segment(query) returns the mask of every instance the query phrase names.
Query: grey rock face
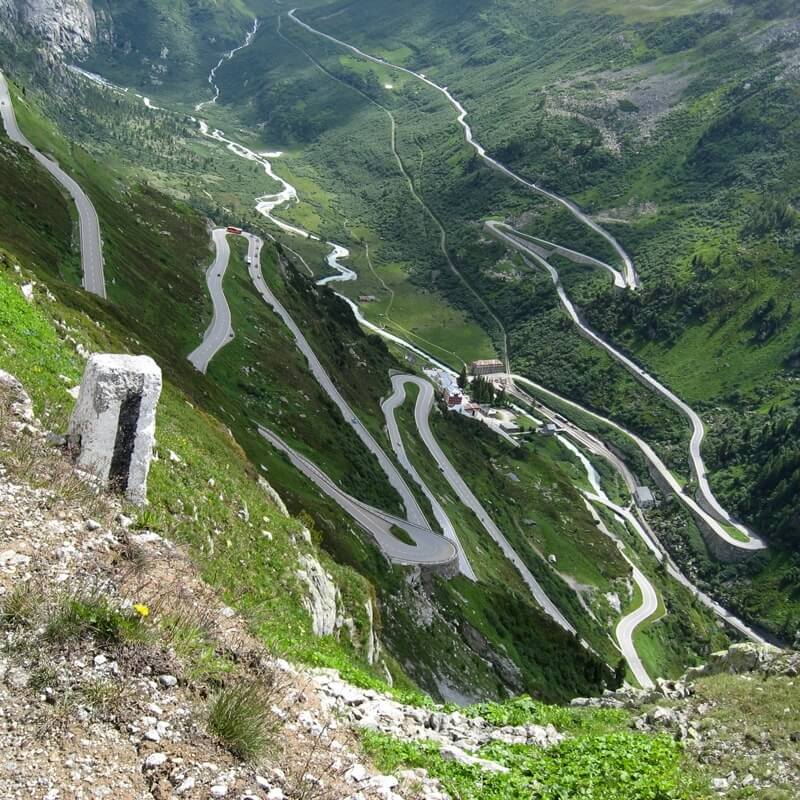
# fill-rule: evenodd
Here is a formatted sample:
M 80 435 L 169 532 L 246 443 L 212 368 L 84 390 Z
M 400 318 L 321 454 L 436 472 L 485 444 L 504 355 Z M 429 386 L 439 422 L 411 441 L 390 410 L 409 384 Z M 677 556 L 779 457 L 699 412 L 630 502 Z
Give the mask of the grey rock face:
M 259 476 L 258 483 L 271 502 L 283 516 L 288 517 L 290 516 L 286 506 L 283 500 L 277 492 L 265 478 Z
M 97 34 L 97 26 L 94 9 L 91 0 L 0 0 L 0 16 L 6 27 L 21 33 L 30 33 L 40 40 L 48 49 L 60 54 L 85 51 L 90 44 L 95 41 Z
M 151 358 L 143 356 L 96 354 L 89 359 L 83 378 L 78 399 L 70 421 L 69 436 L 79 447 L 78 465 L 95 476 L 104 484 L 115 484 L 131 502 L 142 505 L 146 502 L 147 478 L 152 457 L 156 418 L 156 409 L 162 388 L 161 370 Z
M 337 599 L 338 591 L 333 581 L 316 559 L 308 555 L 304 555 L 300 557 L 301 568 L 298 572 L 298 577 L 308 585 L 308 592 L 304 604 L 312 618 L 312 628 L 315 636 L 323 636 L 332 634 L 337 629 Z

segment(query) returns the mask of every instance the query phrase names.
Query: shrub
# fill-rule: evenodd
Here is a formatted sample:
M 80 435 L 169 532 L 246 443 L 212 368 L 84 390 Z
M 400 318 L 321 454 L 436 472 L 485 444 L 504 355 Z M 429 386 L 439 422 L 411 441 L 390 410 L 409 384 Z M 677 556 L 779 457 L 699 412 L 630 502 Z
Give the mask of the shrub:
M 231 753 L 242 760 L 251 761 L 257 760 L 265 751 L 277 729 L 276 720 L 269 709 L 271 704 L 271 694 L 263 684 L 246 682 L 241 682 L 221 690 L 213 699 L 210 706 L 208 722 L 210 730 Z
M 29 583 L 18 583 L 3 599 L 0 609 L 0 620 L 4 628 L 26 627 L 32 623 L 42 602 L 41 594 Z
M 146 635 L 146 629 L 142 617 L 134 612 L 121 610 L 112 606 L 108 599 L 101 595 L 78 595 L 72 594 L 60 598 L 45 628 L 44 635 L 45 639 L 54 643 L 62 643 L 88 635 L 92 636 L 99 642 L 107 645 L 144 639 Z

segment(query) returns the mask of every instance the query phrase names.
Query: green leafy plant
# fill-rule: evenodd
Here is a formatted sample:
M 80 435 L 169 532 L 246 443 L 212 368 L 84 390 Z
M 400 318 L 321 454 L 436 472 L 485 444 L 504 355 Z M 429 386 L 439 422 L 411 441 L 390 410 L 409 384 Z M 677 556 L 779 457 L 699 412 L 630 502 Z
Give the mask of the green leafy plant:
M 406 767 L 421 767 L 440 780 L 450 795 L 465 800 L 564 800 L 698 800 L 707 793 L 691 772 L 682 769 L 682 747 L 669 736 L 661 735 L 653 736 L 628 732 L 577 737 L 547 749 L 517 745 L 494 744 L 481 750 L 480 755 L 506 766 L 507 772 L 484 772 L 478 767 L 443 760 L 434 743 L 401 742 L 383 734 L 368 732 L 362 736 L 365 747 L 380 768 L 388 771 Z
M 629 724 L 630 716 L 626 711 L 619 709 L 586 709 L 544 704 L 526 696 L 519 697 L 502 703 L 482 703 L 468 707 L 465 712 L 472 717 L 480 716 L 495 726 L 517 726 L 530 724 L 545 725 L 552 724 L 560 730 L 577 733 L 603 733 L 621 730 Z
M 142 616 L 133 611 L 121 610 L 112 605 L 106 596 L 91 594 L 68 594 L 59 598 L 45 627 L 44 638 L 52 643 L 59 644 L 85 636 L 93 636 L 98 642 L 108 645 L 117 644 L 127 641 L 139 641 L 147 637 L 146 625 Z

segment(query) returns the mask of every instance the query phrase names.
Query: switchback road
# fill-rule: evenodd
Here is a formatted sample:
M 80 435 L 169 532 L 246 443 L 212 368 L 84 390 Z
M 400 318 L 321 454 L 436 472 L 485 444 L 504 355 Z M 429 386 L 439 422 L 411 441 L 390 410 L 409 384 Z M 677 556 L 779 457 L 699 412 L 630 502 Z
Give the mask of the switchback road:
M 210 361 L 219 351 L 234 338 L 230 310 L 223 289 L 223 280 L 229 264 L 230 252 L 225 229 L 219 228 L 212 231 L 212 237 L 216 250 L 215 260 L 206 272 L 206 280 L 213 304 L 213 313 L 212 320 L 204 336 L 203 343 L 188 356 L 189 361 L 202 373 L 206 373 Z
M 383 402 L 382 407 L 392 448 L 399 462 L 429 500 L 435 517 L 446 538 L 455 544 L 458 552 L 460 572 L 475 582 L 477 578 L 460 543 L 454 527 L 447 514 L 438 499 L 423 480 L 411 462 L 405 448 L 396 418 L 396 411 L 404 404 L 406 397 L 405 386 L 412 383 L 420 388 L 415 407 L 415 420 L 421 437 L 427 446 L 429 441 L 425 436 L 432 438 L 431 432 L 428 426 L 428 418 L 433 405 L 434 393 L 430 383 L 416 376 L 408 375 L 394 375 L 392 379 L 393 393 Z M 437 464 L 452 487 L 447 468 L 437 460 Z M 448 468 L 453 470 L 448 461 Z
M 629 432 L 625 431 L 637 444 L 650 462 L 678 496 L 726 543 L 737 548 L 754 551 L 764 549 L 765 544 L 757 535 L 735 520 L 724 510 L 715 497 L 708 482 L 706 468 L 700 451 L 705 434 L 705 428 L 699 415 L 685 402 L 629 358 L 586 325 L 564 289 L 557 271 L 536 249 L 507 226 L 489 221 L 485 226 L 493 235 L 534 261 L 546 270 L 554 285 L 561 303 L 573 322 L 584 337 L 605 351 L 639 381 L 659 395 L 686 417 L 692 428 L 689 455 L 693 473 L 697 479 L 703 503 L 703 507 L 684 494 L 681 486 L 650 446 Z M 744 541 L 731 535 L 724 525 L 733 526 L 745 537 Z
M 413 383 L 419 387 L 422 402 L 418 402 L 415 408 L 415 420 L 420 436 L 448 482 L 462 503 L 474 513 L 486 531 L 499 547 L 507 558 L 516 567 L 535 600 L 552 619 L 564 629 L 574 634 L 576 630 L 549 598 L 529 569 L 488 514 L 483 506 L 445 455 L 432 433 L 428 420 L 433 401 L 433 388 L 430 383 L 415 376 L 403 375 L 392 378 L 396 396 L 399 386 L 408 383 Z
M 79 218 L 81 262 L 84 288 L 89 292 L 105 299 L 106 293 L 101 235 L 98 217 L 95 208 L 86 194 L 76 181 L 63 170 L 55 161 L 40 153 L 24 135 L 18 126 L 7 82 L 2 72 L 0 72 L 0 112 L 7 135 L 10 139 L 26 148 L 31 154 L 69 194 L 75 203 Z
M 281 452 L 287 456 L 292 464 L 347 513 L 365 530 L 373 536 L 383 553 L 394 563 L 405 565 L 430 566 L 450 565 L 456 558 L 456 547 L 452 542 L 425 526 L 419 526 L 389 514 L 358 500 L 345 492 L 326 474 L 310 460 L 284 442 L 273 432 L 259 425 L 259 434 Z M 413 544 L 403 542 L 393 533 L 392 529 L 400 529 L 413 540 Z
M 400 496 L 404 504 L 408 521 L 421 527 L 430 528 L 417 500 L 395 465 L 388 457 L 374 438 L 360 421 L 340 392 L 324 368 L 298 326 L 282 304 L 266 284 L 261 270 L 260 257 L 263 240 L 250 234 L 244 234 L 252 244 L 249 274 L 256 289 L 264 300 L 282 320 L 293 336 L 297 347 L 307 360 L 309 368 L 317 381 L 365 446 L 376 458 L 389 482 Z

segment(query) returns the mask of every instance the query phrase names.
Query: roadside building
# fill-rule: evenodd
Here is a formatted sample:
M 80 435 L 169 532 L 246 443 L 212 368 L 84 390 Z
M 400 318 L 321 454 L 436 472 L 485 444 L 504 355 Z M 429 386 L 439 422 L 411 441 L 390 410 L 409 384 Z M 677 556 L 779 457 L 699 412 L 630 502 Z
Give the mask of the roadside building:
M 499 360 L 493 359 L 491 360 L 480 360 L 472 362 L 470 369 L 470 372 L 473 377 L 478 377 L 501 373 L 505 373 L 504 364 Z
M 451 409 L 462 405 L 464 401 L 464 398 L 462 393 L 458 391 L 445 390 L 444 396 L 448 407 Z
M 359 295 L 359 303 L 372 303 L 377 301 L 377 296 L 369 294 L 371 295 Z
M 540 434 L 546 436 L 552 436 L 557 433 L 558 429 L 555 423 L 551 422 L 546 422 L 539 430 Z
M 643 510 L 647 510 L 653 508 L 655 505 L 655 499 L 650 488 L 643 486 L 637 486 L 634 492 L 634 498 L 637 505 Z

